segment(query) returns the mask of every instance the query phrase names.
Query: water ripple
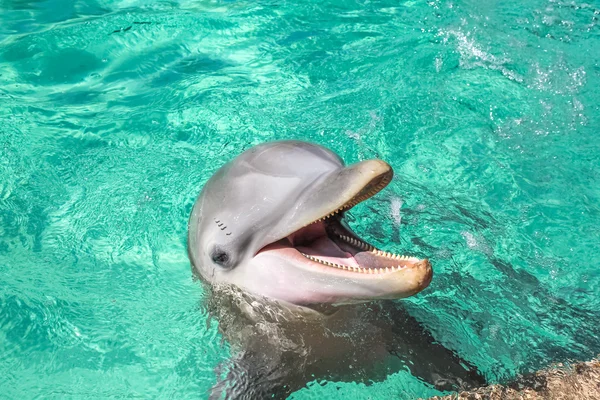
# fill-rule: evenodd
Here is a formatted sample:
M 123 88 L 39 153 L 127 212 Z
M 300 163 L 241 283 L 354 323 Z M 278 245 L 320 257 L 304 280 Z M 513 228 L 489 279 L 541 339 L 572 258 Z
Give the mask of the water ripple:
M 10 1 L 0 5 L 0 383 L 9 398 L 34 397 L 36 392 L 52 397 L 196 397 L 213 386 L 215 368 L 230 352 L 201 304 L 202 288 L 192 278 L 185 248 L 187 218 L 200 187 L 219 166 L 243 150 L 262 141 L 286 138 L 310 140 L 328 146 L 350 162 L 378 156 L 390 162 L 396 174 L 387 191 L 352 211 L 352 224 L 381 248 L 431 257 L 436 274 L 430 289 L 406 302 L 408 309 L 446 346 L 477 365 L 491 381 L 570 359 L 590 359 L 600 351 L 598 247 L 600 240 L 600 148 L 595 127 L 599 126 L 598 8 L 586 3 L 536 0 L 497 4 L 475 1 L 280 2 L 88 1 L 41 0 L 32 2 Z M 415 397 L 436 394 L 405 370 L 372 385 L 315 381 L 292 397 Z

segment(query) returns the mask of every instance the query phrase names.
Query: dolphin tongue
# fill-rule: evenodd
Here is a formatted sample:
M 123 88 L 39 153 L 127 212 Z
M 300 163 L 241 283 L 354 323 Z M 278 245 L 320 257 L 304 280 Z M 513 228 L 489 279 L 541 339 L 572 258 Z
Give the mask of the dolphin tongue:
M 335 242 L 326 236 L 323 236 L 310 244 L 310 246 L 295 246 L 299 251 L 306 255 L 315 257 L 323 261 L 335 264 L 356 267 L 361 267 L 357 261 L 352 255 L 352 253 L 344 251 L 337 246 Z
M 293 233 L 287 237 L 292 246 L 298 246 L 307 245 L 320 238 L 326 235 L 326 227 L 324 221 L 319 221 L 303 228 Z
M 317 257 L 321 260 L 337 264 L 351 266 L 359 266 L 350 252 L 342 251 L 328 235 L 325 221 L 319 221 L 308 226 L 292 234 L 287 238 L 292 246 L 302 253 L 309 256 Z

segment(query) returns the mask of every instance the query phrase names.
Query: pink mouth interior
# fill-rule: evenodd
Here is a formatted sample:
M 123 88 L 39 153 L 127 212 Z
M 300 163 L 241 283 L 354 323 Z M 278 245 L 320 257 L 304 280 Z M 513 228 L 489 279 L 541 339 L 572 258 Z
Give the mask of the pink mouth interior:
M 362 241 L 340 223 L 341 217 L 316 222 L 297 231 L 285 238 L 264 248 L 261 252 L 274 251 L 280 255 L 289 258 L 300 259 L 309 264 L 319 263 L 350 271 L 366 273 L 376 273 L 391 272 L 419 264 L 422 260 L 411 257 L 403 257 L 380 251 Z
M 315 257 L 321 260 L 335 264 L 356 267 L 360 266 L 351 252 L 342 250 L 328 235 L 323 221 L 320 221 L 298 231 L 294 233 L 287 238 L 292 246 L 304 254 Z

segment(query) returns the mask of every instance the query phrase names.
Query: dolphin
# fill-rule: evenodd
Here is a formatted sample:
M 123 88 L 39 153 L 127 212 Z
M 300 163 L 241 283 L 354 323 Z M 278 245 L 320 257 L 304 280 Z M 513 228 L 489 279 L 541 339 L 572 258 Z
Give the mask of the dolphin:
M 198 197 L 191 212 L 188 229 L 188 252 L 194 273 L 205 284 L 206 306 L 219 323 L 219 329 L 230 344 L 233 357 L 222 369 L 211 392 L 213 398 L 242 398 L 247 399 L 284 398 L 314 379 L 349 380 L 370 383 L 402 369 L 409 369 L 412 374 L 442 390 L 454 390 L 482 386 L 486 381 L 475 367 L 435 341 L 432 335 L 395 300 L 414 295 L 426 288 L 432 280 L 432 266 L 427 259 L 389 253 L 374 247 L 354 232 L 344 218 L 348 210 L 375 195 L 388 185 L 393 176 L 392 168 L 384 161 L 376 159 L 362 161 L 348 166 L 333 152 L 316 144 L 289 140 L 261 144 L 251 148 L 224 165 L 208 180 Z

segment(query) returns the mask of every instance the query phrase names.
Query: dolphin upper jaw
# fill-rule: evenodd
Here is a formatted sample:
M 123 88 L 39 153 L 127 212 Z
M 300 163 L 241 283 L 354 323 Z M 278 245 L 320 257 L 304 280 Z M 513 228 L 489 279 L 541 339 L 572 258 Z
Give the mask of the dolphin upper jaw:
M 368 160 L 343 168 L 339 168 L 322 174 L 303 190 L 299 195 L 294 193 L 296 205 L 281 218 L 275 222 L 277 228 L 271 230 L 268 235 L 255 247 L 255 254 L 268 245 L 284 238 L 305 227 L 314 223 L 340 214 L 377 193 L 391 181 L 393 174 L 391 167 L 386 163 L 380 160 Z

